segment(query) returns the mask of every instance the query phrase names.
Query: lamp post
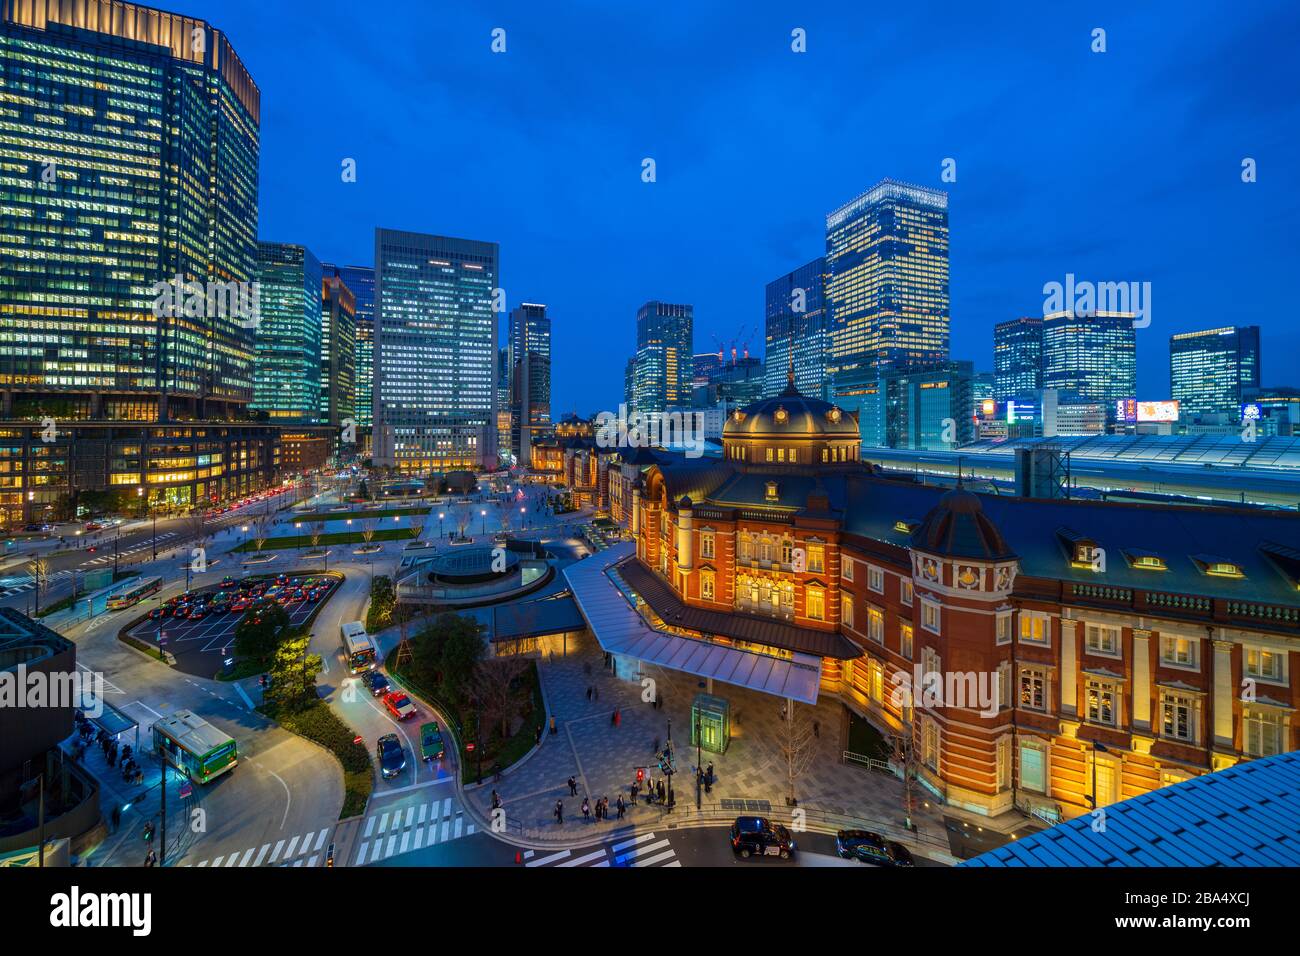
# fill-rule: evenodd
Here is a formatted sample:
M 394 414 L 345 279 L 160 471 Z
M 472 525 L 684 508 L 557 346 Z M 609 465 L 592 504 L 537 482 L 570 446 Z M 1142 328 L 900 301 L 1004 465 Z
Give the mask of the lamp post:
M 1108 747 L 1095 740 L 1092 743 L 1093 752 L 1092 763 L 1092 790 L 1091 794 L 1088 798 L 1091 808 L 1095 811 L 1097 807 L 1097 752 L 1109 753 Z
M 440 540 L 444 537 L 443 522 L 446 514 L 440 511 L 439 516 L 440 530 Z
M 482 524 L 482 532 L 485 537 L 486 535 L 486 509 L 481 510 Z

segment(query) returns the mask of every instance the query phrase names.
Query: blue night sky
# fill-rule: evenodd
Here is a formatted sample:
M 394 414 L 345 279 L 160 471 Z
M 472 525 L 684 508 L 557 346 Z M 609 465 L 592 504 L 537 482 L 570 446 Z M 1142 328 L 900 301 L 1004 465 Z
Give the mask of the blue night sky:
M 507 302 L 545 301 L 554 321 L 554 411 L 614 409 L 621 397 L 624 362 L 633 349 L 636 307 L 650 297 L 695 304 L 697 352 L 737 339 L 761 353 L 764 283 L 824 252 L 824 215 L 887 175 L 950 192 L 952 355 L 991 370 L 993 323 L 1042 310 L 1042 285 L 1073 272 L 1080 280 L 1152 282 L 1151 326 L 1138 332 L 1139 392 L 1144 399 L 1168 396 L 1168 335 L 1218 325 L 1261 324 L 1265 385 L 1300 385 L 1295 307 L 1300 12 L 1258 3 L 638 3 L 580 0 L 558 3 L 324 2 L 305 4 L 258 0 L 180 0 L 157 4 L 204 17 L 226 31 L 262 90 L 261 237 L 307 244 L 323 260 L 371 265 L 375 225 L 499 242 Z M 1258 161 L 1258 183 L 1241 182 L 1243 157 Z M 341 182 L 342 158 L 357 159 L 358 182 Z M 507 30 L 507 53 L 489 50 L 494 27 Z M 808 53 L 790 51 L 794 27 L 806 29 Z M 1089 50 L 1094 27 L 1106 29 L 1107 53 Z M 657 162 L 658 182 L 641 182 L 642 158 Z M 956 159 L 957 182 L 941 183 L 941 162 Z

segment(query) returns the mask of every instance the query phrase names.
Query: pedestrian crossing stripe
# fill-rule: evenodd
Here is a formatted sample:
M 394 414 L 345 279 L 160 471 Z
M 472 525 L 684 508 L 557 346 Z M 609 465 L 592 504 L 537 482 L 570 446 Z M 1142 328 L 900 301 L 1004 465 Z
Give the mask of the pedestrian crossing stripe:
M 462 809 L 454 808 L 452 798 L 448 797 L 367 817 L 354 860 L 354 865 L 366 865 L 396 855 L 452 841 L 476 832 L 475 824 L 466 820 Z
M 196 868 L 241 867 L 272 865 L 289 865 L 296 852 L 300 857 L 310 852 L 318 854 L 331 829 L 327 827 L 317 831 L 313 830 L 294 835 L 291 840 L 281 839 L 273 843 L 268 842 L 260 847 L 252 847 L 193 864 Z M 291 865 L 302 865 L 300 861 Z M 316 864 L 308 862 L 309 866 Z
M 581 867 L 650 867 L 655 866 L 682 867 L 667 838 L 657 838 L 654 833 L 646 833 L 626 840 L 606 845 L 594 850 L 563 850 L 540 856 L 533 849 L 524 853 L 525 866 L 529 868 L 550 866 L 570 868 Z

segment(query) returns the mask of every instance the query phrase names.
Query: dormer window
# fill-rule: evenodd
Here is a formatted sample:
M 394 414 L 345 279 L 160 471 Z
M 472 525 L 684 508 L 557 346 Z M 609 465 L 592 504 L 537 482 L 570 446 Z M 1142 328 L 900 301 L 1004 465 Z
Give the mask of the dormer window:
M 1245 577 L 1244 570 L 1240 565 L 1229 559 L 1220 556 L 1202 554 L 1192 556 L 1192 559 L 1203 573 L 1209 576 L 1233 578 L 1241 579 Z
M 1169 569 L 1167 563 L 1161 555 L 1148 551 L 1130 549 L 1123 552 L 1131 567 L 1138 570 L 1159 571 L 1165 571 Z
M 767 481 L 765 495 L 767 501 L 779 501 L 778 486 L 776 481 Z
M 893 527 L 895 531 L 909 535 L 913 533 L 920 523 L 910 519 L 901 519 L 894 522 Z

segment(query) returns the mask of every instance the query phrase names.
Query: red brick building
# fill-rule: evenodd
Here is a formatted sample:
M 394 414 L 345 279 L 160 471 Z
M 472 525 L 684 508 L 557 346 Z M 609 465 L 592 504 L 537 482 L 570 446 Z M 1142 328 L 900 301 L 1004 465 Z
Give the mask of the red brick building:
M 778 658 L 820 658 L 821 690 L 882 730 L 910 738 L 924 785 L 951 805 L 994 816 L 1014 807 L 1067 817 L 1173 782 L 1251 758 L 1298 748 L 1295 712 L 1300 702 L 1300 514 L 1279 511 L 1017 498 L 951 490 L 883 477 L 858 461 L 858 427 L 851 414 L 790 390 L 733 413 L 724 434 L 724 458 L 692 460 L 655 452 L 653 465 L 615 471 L 615 517 L 624 516 L 636 539 L 636 555 L 617 570 L 671 632 Z

